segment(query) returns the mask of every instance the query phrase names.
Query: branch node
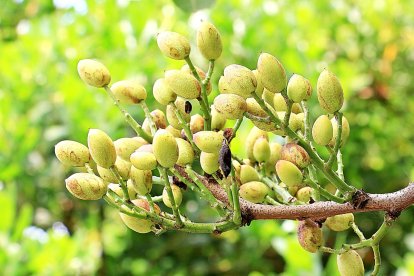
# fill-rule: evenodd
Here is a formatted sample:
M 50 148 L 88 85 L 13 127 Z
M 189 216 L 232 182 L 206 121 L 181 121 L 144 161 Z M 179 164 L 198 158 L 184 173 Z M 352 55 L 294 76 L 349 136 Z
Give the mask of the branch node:
M 249 226 L 251 222 L 254 218 L 254 216 L 250 207 L 248 207 L 244 210 L 242 210 L 241 216 L 242 220 L 241 222 L 241 226 Z
M 385 218 L 387 224 L 389 225 L 397 219 L 401 213 L 401 210 L 393 210 L 395 209 L 387 211 Z
M 363 209 L 371 198 L 365 191 L 361 189 L 362 190 L 357 190 L 352 196 L 352 202 L 351 202 L 354 209 Z

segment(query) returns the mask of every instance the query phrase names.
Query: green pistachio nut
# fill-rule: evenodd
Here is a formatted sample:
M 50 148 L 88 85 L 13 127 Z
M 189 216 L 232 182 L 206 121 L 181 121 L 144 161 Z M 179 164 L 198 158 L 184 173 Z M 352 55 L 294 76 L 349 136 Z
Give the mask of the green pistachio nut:
M 206 73 L 200 68 L 196 66 L 194 66 L 195 69 L 197 73 L 201 80 L 204 80 L 206 77 Z M 194 76 L 195 76 L 194 73 L 191 69 L 188 64 L 186 64 L 181 67 L 181 71 L 183 71 Z M 207 95 L 210 95 L 212 88 L 211 81 L 209 81 L 206 86 L 206 89 Z
M 302 183 L 303 177 L 302 173 L 301 172 L 297 166 L 291 162 L 284 160 L 278 160 L 275 167 L 278 176 L 282 182 L 289 186 L 294 185 L 298 185 Z
M 289 127 L 295 132 L 300 130 L 300 131 L 304 132 L 304 113 L 299 113 L 297 114 L 293 113 L 292 112 L 289 121 Z
M 167 126 L 167 121 L 164 112 L 158 109 L 157 109 L 150 112 L 150 115 L 155 125 L 156 129 L 165 129 Z M 146 118 L 143 123 L 142 126 L 143 130 L 149 134 L 151 134 L 150 122 L 149 122 L 148 118 Z
M 342 129 L 340 146 L 343 146 L 347 141 L 349 137 L 350 133 L 350 126 L 348 121 L 345 116 L 342 116 Z M 332 125 L 333 129 L 333 137 L 328 145 L 333 146 L 335 145 L 338 134 L 338 123 L 335 117 L 334 116 L 331 120 Z
M 208 174 L 212 174 L 218 170 L 219 168 L 219 153 L 213 153 L 201 152 L 200 157 L 200 163 L 202 170 Z
M 219 89 L 221 93 L 228 94 L 235 94 L 240 96 L 246 99 L 256 90 L 257 81 L 253 72 L 249 69 L 243 66 L 236 64 L 231 64 L 224 69 L 224 76 L 221 77 L 219 81 Z
M 138 169 L 133 166 L 132 165 L 130 173 L 130 177 L 131 183 L 135 191 L 140 195 L 144 195 L 150 193 L 153 184 L 152 179 L 152 172 L 149 170 L 142 170 Z
M 269 158 L 265 163 L 266 174 L 267 173 L 269 174 L 275 172 L 275 168 L 276 162 L 280 159 L 282 146 L 281 144 L 274 142 L 272 142 L 268 145 L 270 145 L 270 156 Z
M 289 192 L 290 195 L 295 196 L 298 191 L 302 186 L 303 185 L 293 185 L 289 186 L 282 182 L 281 183 L 280 181 L 279 186 L 285 189 Z
M 263 84 L 266 89 L 273 93 L 278 93 L 285 89 L 287 84 L 287 79 L 285 70 L 280 62 L 273 56 L 267 53 L 262 53 L 259 57 L 257 65 L 257 69 L 260 75 Z
M 260 96 L 258 97 L 262 97 L 262 96 L 264 89 L 264 87 L 262 81 L 260 77 L 260 75 L 257 69 L 256 70 L 252 70 L 253 73 L 256 79 L 257 83 L 257 85 L 255 91 L 256 95 Z
M 264 162 L 268 160 L 270 156 L 270 146 L 268 141 L 265 137 L 261 136 L 263 137 L 259 137 L 254 144 L 253 149 L 253 155 L 257 162 Z
M 299 103 L 293 103 L 292 107 L 291 111 L 292 109 L 292 113 L 298 114 L 303 112 L 303 111 Z
M 141 170 L 154 170 L 157 166 L 157 161 L 154 154 L 149 152 L 137 151 L 136 151 L 131 155 L 130 160 L 131 162 L 134 167 Z
M 114 165 L 117 157 L 115 147 L 113 142 L 109 136 L 104 132 L 98 129 L 90 129 L 88 133 L 88 146 L 91 156 L 96 163 L 98 165 L 104 168 L 109 168 Z
M 249 99 L 246 99 L 247 108 L 247 112 L 257 117 L 263 118 L 267 118 L 268 114 L 264 111 L 256 100 L 252 98 L 247 98 Z M 257 127 L 265 131 L 272 131 L 276 130 L 276 128 L 275 123 L 271 121 L 267 122 L 260 121 L 256 120 L 252 120 L 253 124 Z M 273 108 L 270 106 L 267 107 L 273 112 Z
M 174 136 L 167 131 L 163 129 L 159 129 L 155 134 L 153 140 L 153 152 L 159 164 L 164 167 L 167 168 L 173 167 L 176 163 L 179 155 L 178 146 Z
M 165 129 L 173 135 L 174 137 L 179 138 L 181 137 L 181 131 L 177 129 L 170 125 L 168 125 Z
M 186 99 L 195 99 L 200 97 L 201 91 L 201 86 L 198 80 L 192 75 L 180 70 L 169 70 L 165 72 L 165 81 L 175 94 Z
M 331 122 L 327 115 L 322 115 L 317 118 L 312 128 L 312 137 L 316 144 L 323 146 L 325 146 L 329 144 L 333 137 L 333 127 Z
M 304 220 L 306 221 L 301 221 L 300 220 L 297 234 L 299 243 L 305 250 L 309 252 L 314 253 L 322 246 L 323 242 L 323 238 L 322 231 L 318 224 L 314 222 L 309 220 Z
M 309 203 L 309 202 L 311 198 L 314 199 L 314 190 L 310 187 L 303 187 L 299 189 L 298 189 L 296 193 L 296 197 L 299 201 L 307 203 Z
M 171 102 L 173 102 L 176 100 L 177 96 L 174 92 L 166 82 L 164 78 L 161 78 L 156 80 L 153 86 L 153 94 L 156 101 L 163 105 L 167 105 Z
M 267 139 L 269 139 L 268 133 L 265 131 L 255 126 L 250 130 L 250 131 L 245 140 L 245 146 L 247 154 L 248 159 L 254 162 L 256 161 L 254 157 L 253 152 L 254 144 L 258 138 L 262 136 L 266 138 Z
M 136 217 L 125 214 L 121 212 L 119 213 L 121 218 L 121 219 L 126 226 L 132 230 L 139 233 L 147 233 L 152 231 L 152 228 L 154 224 L 151 220 Z M 132 203 L 139 208 L 143 209 L 148 212 L 150 211 L 150 206 L 147 200 L 143 199 L 134 199 L 136 200 L 132 200 Z M 154 204 L 154 209 L 156 214 L 160 214 L 161 211 L 158 205 Z
M 339 81 L 335 75 L 331 72 L 325 69 L 320 75 L 317 81 L 317 94 L 319 103 L 322 108 L 328 113 L 333 113 L 341 109 L 344 101 L 343 89 Z
M 193 140 L 194 142 L 200 150 L 205 152 L 212 153 L 218 153 L 222 145 L 222 142 L 224 138 L 222 134 L 222 133 L 217 132 L 213 131 L 199 131 L 193 135 Z
M 105 168 L 98 166 L 97 167 L 97 171 L 100 177 L 105 181 L 111 183 L 115 183 L 115 184 L 119 183 L 119 179 L 113 173 L 110 169 Z
M 75 173 L 65 180 L 67 190 L 74 196 L 80 199 L 85 200 L 97 200 L 103 197 L 107 190 L 107 186 L 101 178 L 95 175 L 88 173 Z
M 128 179 L 131 167 L 132 166 L 130 162 L 123 159 L 119 157 L 116 158 L 115 167 L 120 175 L 123 179 Z
M 255 203 L 262 203 L 269 192 L 269 189 L 267 185 L 259 181 L 252 181 L 242 184 L 240 187 L 239 193 L 242 198 L 250 202 Z
M 204 124 L 205 120 L 204 119 L 200 114 L 195 114 L 191 116 L 190 123 L 190 129 L 193 134 L 203 130 L 204 128 Z
M 111 190 L 116 193 L 119 197 L 124 198 L 123 190 L 119 184 L 110 183 L 109 185 L 108 183 L 108 190 Z M 129 197 L 132 200 L 137 198 L 137 194 L 135 190 L 132 185 L 130 180 L 128 180 L 127 183 L 127 189 Z M 115 200 L 111 194 L 107 192 L 107 196 L 111 198 L 113 200 Z
M 188 57 L 191 51 L 191 47 L 188 39 L 184 36 L 175 32 L 163 31 L 158 34 L 157 38 L 157 42 L 158 46 L 163 54 L 171 59 L 182 60 Z
M 286 112 L 287 110 L 287 106 L 286 101 L 282 94 L 278 93 L 273 95 L 273 103 L 274 109 L 278 112 Z
M 182 204 L 182 199 L 183 197 L 181 189 L 176 185 L 172 184 L 171 187 L 171 191 L 172 189 L 173 196 L 176 206 L 180 206 L 181 202 Z M 167 207 L 172 208 L 172 204 L 169 198 L 166 187 L 163 191 L 162 194 L 162 198 L 163 202 Z
M 133 138 L 121 138 L 114 141 L 114 144 L 117 156 L 125 160 L 130 160 L 130 155 L 137 149 L 143 145 L 148 144 L 146 140 L 141 137 L 135 137 Z
M 111 89 L 118 101 L 123 104 L 136 104 L 146 99 L 147 95 L 146 89 L 140 83 L 135 80 L 123 80 L 115 83 L 111 86 Z
M 275 94 L 271 92 L 265 88 L 264 88 L 261 98 L 269 105 L 273 108 L 274 108 L 274 100 L 273 102 L 274 96 Z
M 214 103 L 215 109 L 227 119 L 233 120 L 235 119 L 239 119 L 243 117 L 243 115 L 247 108 L 246 102 L 244 98 L 238 95 L 232 94 L 220 94 L 214 99 Z
M 337 255 L 337 261 L 338 269 L 339 271 L 341 276 L 363 276 L 364 274 L 364 265 L 362 259 L 358 253 L 354 250 L 349 250 L 339 255 Z
M 312 87 L 309 80 L 300 75 L 296 74 L 293 74 L 293 75 L 289 80 L 287 88 L 287 94 L 290 99 L 294 102 L 296 103 L 300 103 L 302 101 L 307 100 L 311 97 L 312 93 Z
M 80 60 L 77 66 L 78 73 L 82 80 L 87 84 L 91 86 L 98 87 L 98 88 L 103 87 L 109 84 L 111 80 L 111 76 L 107 68 L 101 63 L 95 60 L 89 59 Z
M 208 60 L 215 60 L 220 57 L 223 48 L 220 34 L 214 25 L 207 21 L 203 21 L 197 31 L 197 46 L 201 54 Z
M 282 147 L 281 154 L 281 159 L 283 160 L 290 161 L 301 169 L 305 168 L 306 167 L 310 164 L 310 157 L 309 155 L 304 148 L 294 143 L 287 143 Z
M 88 163 L 90 159 L 89 149 L 84 145 L 78 142 L 69 140 L 64 140 L 55 145 L 55 154 L 59 161 L 63 164 L 68 166 L 79 167 L 85 166 L 85 163 Z
M 332 217 L 328 217 L 325 222 L 325 225 L 330 229 L 334 231 L 344 231 L 351 227 L 351 223 L 354 222 L 354 215 L 351 213 L 346 213 L 348 214 L 344 214 L 336 215 Z
M 146 144 L 144 145 L 143 145 L 136 150 L 137 151 L 142 152 L 146 152 L 153 153 L 153 145 L 151 144 Z
M 243 164 L 245 165 L 240 165 L 240 182 L 243 184 L 253 181 L 259 181 L 260 179 L 258 172 L 252 166 Z
M 194 152 L 192 147 L 190 143 L 183 139 L 179 138 L 175 138 L 179 149 L 179 156 L 177 162 L 178 165 L 184 166 L 188 164 L 192 164 L 194 160 Z
M 214 105 L 211 105 L 211 129 L 216 130 L 222 130 L 224 127 L 226 123 L 226 118 L 215 109 Z
M 171 104 L 167 105 L 166 112 L 166 117 L 170 125 L 179 130 L 181 130 L 182 126 L 176 114 L 176 110 L 180 111 L 181 116 L 186 123 L 190 122 L 191 116 L 191 115 L 186 113 L 185 110 L 185 101 L 183 98 L 177 97 L 175 104 L 176 108 Z

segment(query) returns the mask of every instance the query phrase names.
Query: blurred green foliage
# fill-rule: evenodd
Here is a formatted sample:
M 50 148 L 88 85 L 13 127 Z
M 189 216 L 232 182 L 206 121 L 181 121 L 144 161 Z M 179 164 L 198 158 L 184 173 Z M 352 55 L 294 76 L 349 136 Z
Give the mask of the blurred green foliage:
M 344 150 L 345 177 L 349 182 L 370 192 L 390 192 L 405 186 L 414 176 L 414 123 L 412 119 L 414 78 L 414 7 L 410 1 L 304 1 L 260 1 L 256 0 L 178 1 L 159 0 L 153 1 L 104 0 L 96 1 L 6 0 L 0 11 L 0 207 L 0 275 L 22 275 L 31 274 L 54 275 L 69 274 L 126 274 L 149 275 L 157 274 L 198 275 L 202 274 L 253 275 L 271 274 L 296 275 L 337 275 L 335 256 L 305 253 L 296 242 L 295 222 L 256 221 L 250 226 L 218 236 L 170 233 L 157 237 L 151 234 L 139 235 L 128 230 L 121 223 L 117 213 L 100 202 L 84 203 L 71 197 L 64 187 L 64 178 L 74 171 L 60 166 L 54 156 L 53 147 L 60 139 L 71 139 L 85 143 L 88 128 L 104 129 L 115 139 L 132 134 L 105 94 L 84 85 L 77 76 L 76 63 L 82 58 L 99 58 L 110 70 L 114 80 L 136 77 L 151 91 L 152 83 L 167 69 L 180 67 L 183 62 L 168 60 L 159 53 L 154 37 L 159 30 L 173 30 L 187 35 L 194 41 L 195 28 L 202 18 L 211 20 L 220 29 L 225 47 L 212 80 L 217 80 L 226 64 L 236 63 L 255 68 L 258 55 L 263 51 L 270 52 L 279 58 L 287 70 L 307 76 L 315 86 L 319 71 L 327 66 L 341 79 L 346 95 L 345 115 L 351 124 L 350 140 Z M 413 209 L 403 213 L 393 230 L 382 242 L 383 268 L 384 276 L 397 272 L 414 274 Z M 381 220 L 381 214 L 356 215 L 356 220 L 367 234 L 372 234 Z M 191 198 L 186 205 L 188 212 L 199 219 L 206 220 L 210 215 Z M 355 238 L 351 233 L 334 234 L 326 232 L 327 241 L 331 245 Z M 244 151 L 243 141 L 249 125 L 245 124 L 233 150 L 241 155 Z M 372 269 L 373 257 L 371 251 L 363 251 L 367 271 Z M 192 59 L 204 69 L 206 64 L 193 46 Z M 314 119 L 321 112 L 314 97 L 311 102 Z M 143 113 L 136 108 L 128 109 L 141 122 Z M 151 95 L 148 100 L 149 106 L 160 108 Z

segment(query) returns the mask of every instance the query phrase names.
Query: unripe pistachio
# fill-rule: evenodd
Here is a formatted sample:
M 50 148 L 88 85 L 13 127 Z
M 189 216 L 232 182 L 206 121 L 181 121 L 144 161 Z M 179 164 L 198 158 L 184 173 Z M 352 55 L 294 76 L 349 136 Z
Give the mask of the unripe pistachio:
M 98 88 L 103 87 L 109 84 L 111 80 L 110 74 L 107 68 L 101 63 L 95 60 L 89 59 L 80 60 L 77 66 L 78 73 L 82 80 L 86 83 L 91 86 L 98 87 Z
M 135 191 L 140 195 L 144 195 L 150 193 L 153 184 L 152 179 L 152 172 L 149 170 L 142 170 L 138 169 L 133 166 L 132 165 L 130 173 L 130 177 L 131 183 Z
M 309 203 L 310 199 L 313 198 L 314 194 L 314 190 L 310 187 L 305 187 L 301 188 L 297 191 L 296 196 L 297 199 L 302 202 Z
M 168 57 L 174 59 L 178 60 L 182 60 L 188 57 L 191 51 L 191 47 L 188 39 L 184 36 L 178 33 L 174 32 L 165 31 L 158 34 L 157 38 L 157 42 L 158 46 L 163 54 Z
M 302 183 L 303 177 L 302 173 L 296 165 L 288 161 L 284 160 L 278 160 L 275 167 L 278 176 L 282 182 L 289 186 L 292 185 L 298 185 Z
M 341 276 L 363 276 L 364 274 L 364 265 L 362 260 L 359 254 L 354 250 L 349 250 L 339 255 L 337 255 L 337 261 L 338 269 L 340 273 Z
M 304 130 L 304 113 L 300 113 L 296 114 L 295 113 L 291 113 L 290 119 L 289 122 L 289 126 L 292 130 L 296 132 L 296 131 L 301 130 L 303 134 Z
M 240 96 L 246 99 L 256 90 L 257 82 L 254 73 L 249 69 L 243 66 L 235 64 L 231 64 L 224 69 L 224 76 L 221 77 L 219 81 L 219 89 L 221 93 L 229 94 L 235 94 Z
M 177 162 L 178 165 L 184 166 L 188 164 L 192 164 L 194 159 L 194 152 L 190 143 L 180 138 L 175 138 L 179 149 L 179 156 Z
M 340 146 L 343 146 L 347 141 L 349 137 L 350 131 L 350 126 L 348 121 L 345 116 L 342 116 L 342 129 Z M 329 144 L 330 146 L 334 146 L 335 145 L 338 134 L 338 123 L 335 117 L 334 116 L 331 120 L 332 125 L 333 129 L 333 137 Z
M 215 109 L 214 105 L 212 105 L 211 108 L 211 128 L 214 130 L 222 130 L 224 127 L 226 123 L 226 118 Z
M 249 165 L 241 165 L 240 168 L 240 181 L 242 184 L 253 181 L 259 181 L 260 179 L 258 172 L 251 166 Z
M 208 60 L 215 60 L 221 56 L 222 50 L 222 44 L 221 37 L 219 32 L 214 25 L 207 21 L 203 21 L 197 31 L 197 46 L 201 54 Z
M 193 140 L 194 142 L 200 150 L 205 152 L 212 153 L 217 153 L 220 149 L 224 138 L 222 134 L 222 133 L 217 132 L 213 131 L 199 131 L 193 135 Z
M 190 123 L 190 129 L 193 134 L 197 133 L 198 132 L 203 130 L 204 128 L 204 118 L 199 114 L 195 114 L 191 116 Z
M 195 99 L 199 97 L 201 93 L 201 86 L 198 80 L 192 75 L 180 70 L 169 70 L 165 72 L 165 80 L 169 87 L 173 90 L 175 94 L 186 99 Z
M 200 157 L 200 163 L 202 170 L 208 174 L 212 174 L 218 170 L 219 168 L 219 153 L 213 153 L 201 152 Z
M 256 100 L 252 98 L 247 98 L 246 100 L 247 108 L 247 112 L 248 112 L 253 115 L 259 117 L 264 118 L 268 117 L 268 114 L 264 111 Z M 269 122 L 263 122 L 252 120 L 253 124 L 257 127 L 265 131 L 272 131 L 276 130 L 276 128 L 275 123 L 271 121 Z M 267 107 L 273 112 L 273 108 L 270 106 Z
M 146 140 L 141 137 L 136 137 L 132 138 L 121 138 L 114 141 L 114 144 L 117 156 L 118 156 L 125 160 L 130 160 L 130 155 L 137 149 L 143 145 L 148 144 Z
M 293 103 L 291 110 L 293 112 L 291 113 L 298 114 L 303 112 L 301 107 L 299 103 Z
M 123 104 L 136 104 L 146 99 L 147 95 L 146 89 L 139 83 L 135 80 L 123 80 L 115 83 L 111 86 L 111 89 L 118 101 Z
M 270 146 L 268 140 L 264 137 L 259 137 L 254 144 L 253 151 L 253 155 L 258 162 L 264 162 L 268 160 L 270 156 Z
M 351 224 L 354 220 L 354 216 L 351 212 L 346 214 L 342 214 L 333 216 L 326 219 L 325 224 L 328 228 L 334 231 L 344 231 L 351 227 Z
M 196 66 L 193 67 L 195 68 L 197 73 L 201 79 L 202 80 L 204 80 L 206 77 L 206 73 L 200 68 Z M 185 72 L 194 76 L 194 75 L 190 68 L 188 64 L 185 64 L 185 65 L 181 67 L 181 70 Z M 207 95 L 210 95 L 212 88 L 211 82 L 210 80 L 207 84 L 206 89 Z
M 165 116 L 164 112 L 158 109 L 156 109 L 152 111 L 151 110 L 150 114 L 153 121 L 154 122 L 157 129 L 165 129 L 167 126 L 166 116 Z
M 84 145 L 78 142 L 69 140 L 64 140 L 55 145 L 55 154 L 59 161 L 63 164 L 68 166 L 81 167 L 88 163 L 90 158 L 89 152 L 88 148 Z
M 251 128 L 251 129 L 245 140 L 245 146 L 247 154 L 247 156 L 252 162 L 256 161 L 253 154 L 253 150 L 254 144 L 259 137 L 263 136 L 267 139 L 269 139 L 268 134 L 267 132 L 262 130 L 255 126 L 256 127 Z
M 267 173 L 272 173 L 275 171 L 275 167 L 276 163 L 280 158 L 282 146 L 281 144 L 275 142 L 271 142 L 270 145 L 270 156 L 268 160 L 267 160 L 265 164 L 265 168 Z
M 153 153 L 153 145 L 151 144 L 146 144 L 144 145 L 143 145 L 136 150 L 136 151 L 141 152 L 146 152 Z
M 323 115 L 322 115 L 317 118 L 312 128 L 312 137 L 316 144 L 323 146 L 325 146 L 329 144 L 333 137 L 333 127 L 331 122 L 328 117 L 329 116 Z
M 240 188 L 239 193 L 242 198 L 250 202 L 255 203 L 259 203 L 263 202 L 266 196 L 269 192 L 269 189 L 267 185 L 259 181 L 252 181 L 244 184 L 240 186 Z
M 244 98 L 240 96 L 233 94 L 220 94 L 214 99 L 214 103 L 215 109 L 227 119 L 238 119 L 242 117 L 247 108 L 246 102 Z
M 153 152 L 159 164 L 164 167 L 167 168 L 173 167 L 176 163 L 178 159 L 179 154 L 178 150 L 178 146 L 174 136 L 167 131 L 160 128 L 155 134 L 153 140 Z
M 323 238 L 322 231 L 318 225 L 318 224 L 314 222 L 309 220 L 304 220 L 306 221 L 301 221 L 299 222 L 298 233 L 298 240 L 301 246 L 307 251 L 313 253 L 315 253 L 323 243 Z
M 273 103 L 274 109 L 278 112 L 284 111 L 285 113 L 287 110 L 287 105 L 285 99 L 282 94 L 278 93 L 273 95 Z
M 92 174 L 88 173 L 75 173 L 65 180 L 66 187 L 71 194 L 76 197 L 83 200 L 97 200 L 101 198 L 106 192 L 107 186 L 102 179 Z
M 287 88 L 287 94 L 288 96 L 293 102 L 298 103 L 304 100 L 308 100 L 311 97 L 312 93 L 312 87 L 308 79 L 307 79 L 300 75 L 296 74 L 294 74 L 289 80 Z
M 134 167 L 141 170 L 154 170 L 157 166 L 157 161 L 154 154 L 149 152 L 137 151 L 136 151 L 131 155 L 130 160 L 131 162 Z
M 112 183 L 119 183 L 119 180 L 113 173 L 110 169 L 105 168 L 98 166 L 97 167 L 97 171 L 99 175 L 104 181 Z
M 109 185 L 108 183 L 108 191 L 109 189 L 115 192 L 118 196 L 122 198 L 124 197 L 122 188 L 121 187 L 119 184 L 110 183 Z M 129 197 L 132 201 L 132 199 L 136 199 L 136 194 L 137 194 L 132 185 L 129 179 L 127 182 L 127 188 Z M 115 199 L 108 193 L 107 192 L 107 196 L 111 197 L 113 201 Z
M 120 216 L 125 225 L 132 230 L 139 233 L 146 233 L 151 232 L 151 229 L 154 224 L 151 220 L 143 219 L 131 216 L 128 215 L 120 212 Z M 144 199 L 135 199 L 137 200 L 132 200 L 132 203 L 136 206 L 147 211 L 150 211 L 150 206 L 148 202 Z M 158 205 L 154 204 L 154 209 L 157 215 L 161 212 L 161 211 Z
M 166 128 L 167 131 L 171 133 L 174 137 L 179 138 L 181 137 L 181 131 L 175 128 L 171 125 L 168 125 Z
M 156 80 L 153 86 L 153 93 L 154 97 L 159 103 L 163 105 L 167 105 L 171 102 L 173 102 L 176 100 L 177 96 L 174 92 L 166 82 L 164 78 L 161 78 Z
M 176 185 L 172 184 L 171 187 L 171 191 L 172 189 L 173 196 L 176 206 L 180 206 L 180 205 L 182 201 L 182 192 L 180 188 Z M 167 207 L 172 208 L 172 205 L 167 192 L 166 188 L 165 187 L 162 194 L 162 198 L 163 202 Z
M 117 156 L 115 164 L 115 168 L 123 179 L 128 179 L 131 167 L 131 163 Z M 98 171 L 100 177 L 104 180 L 111 183 L 119 183 L 119 179 L 116 176 L 110 169 L 104 168 L 98 165 L 97 167 L 97 171 Z
M 319 103 L 322 108 L 328 113 L 333 113 L 341 109 L 344 101 L 344 97 L 342 88 L 340 83 L 336 76 L 331 72 L 326 69 L 320 74 L 317 83 L 317 94 Z
M 173 126 L 175 128 L 181 130 L 182 128 L 181 124 L 178 118 L 175 113 L 176 109 L 172 104 L 168 104 L 166 110 L 166 116 L 169 124 Z M 186 113 L 185 110 L 185 101 L 183 98 L 177 97 L 176 102 L 175 100 L 175 105 L 179 111 L 181 115 L 181 116 L 186 123 L 190 122 L 191 116 L 191 115 Z
M 111 139 L 106 133 L 98 129 L 90 129 L 88 133 L 88 146 L 91 156 L 96 163 L 100 166 L 104 168 L 108 168 L 114 165 L 116 160 L 116 152 L 113 141 Z
M 259 70 L 255 70 L 251 71 L 253 72 L 257 82 L 257 85 L 255 91 L 256 95 L 259 95 L 257 96 L 262 97 L 263 91 L 264 91 L 264 87 L 260 77 L 260 75 L 258 71 Z
M 274 108 L 274 103 L 273 99 L 275 94 L 271 92 L 265 88 L 264 88 L 261 98 L 269 105 L 273 108 Z
M 259 57 L 257 67 L 259 73 L 263 83 L 264 87 L 273 93 L 278 93 L 282 91 L 286 87 L 287 83 L 287 79 L 285 70 L 280 62 L 273 56 L 267 53 L 262 53 Z
M 289 186 L 282 182 L 280 182 L 279 185 L 280 187 L 284 188 L 288 191 L 290 195 L 295 196 L 298 191 L 302 186 L 303 185 L 291 185 Z
M 306 167 L 310 164 L 310 157 L 309 155 L 304 148 L 294 143 L 287 143 L 282 147 L 281 154 L 281 159 L 284 160 L 289 161 L 296 165 L 297 166 L 302 169 Z

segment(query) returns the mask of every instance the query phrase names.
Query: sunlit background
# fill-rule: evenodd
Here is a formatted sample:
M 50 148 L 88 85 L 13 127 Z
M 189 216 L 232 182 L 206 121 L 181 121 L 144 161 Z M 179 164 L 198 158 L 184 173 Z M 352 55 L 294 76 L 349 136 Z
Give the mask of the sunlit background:
M 225 66 L 236 62 L 254 70 L 261 51 L 272 53 L 282 62 L 289 73 L 299 73 L 309 78 L 314 86 L 321 70 L 327 67 L 339 77 L 344 88 L 346 100 L 344 111 L 351 125 L 351 137 L 344 150 L 345 177 L 349 182 L 370 192 L 390 192 L 405 187 L 414 176 L 414 5 L 409 1 L 323 1 L 185 0 L 119 1 L 49 0 L 2 0 L 0 10 L 0 275 L 125 274 L 148 275 L 200 275 L 204 274 L 245 275 L 337 275 L 336 256 L 306 253 L 297 243 L 295 221 L 273 221 L 253 222 L 251 226 L 217 236 L 170 232 L 157 237 L 152 234 L 138 234 L 129 230 L 122 224 L 117 212 L 101 202 L 83 202 L 72 197 L 64 187 L 64 179 L 74 171 L 59 164 L 54 155 L 54 146 L 59 140 L 70 139 L 86 143 L 88 128 L 99 128 L 110 133 L 113 140 L 133 134 L 104 92 L 85 85 L 77 76 L 76 65 L 81 58 L 98 58 L 110 69 L 113 81 L 137 77 L 150 92 L 153 82 L 163 75 L 164 70 L 181 67 L 183 62 L 166 59 L 158 50 L 154 36 L 161 30 L 172 30 L 186 35 L 194 42 L 195 30 L 202 19 L 211 20 L 221 32 L 224 48 L 222 57 L 218 60 L 213 80 L 217 81 Z M 414 275 L 414 211 L 410 209 L 403 213 L 381 245 L 383 275 Z M 204 203 L 200 205 L 192 194 L 186 193 L 184 207 L 191 216 L 205 221 L 211 214 Z M 371 235 L 382 220 L 382 213 L 356 215 L 356 221 L 367 235 Z M 355 236 L 350 232 L 339 233 L 325 232 L 327 244 L 339 246 L 344 240 L 355 241 Z M 233 148 L 241 157 L 244 153 L 243 140 L 250 126 L 246 121 Z M 373 256 L 370 250 L 362 250 L 366 271 L 372 270 Z M 206 70 L 206 63 L 193 45 L 191 56 L 196 64 Z M 314 119 L 321 113 L 314 96 L 310 103 Z M 128 109 L 141 123 L 143 114 L 137 107 Z M 148 106 L 163 109 L 149 93 Z

